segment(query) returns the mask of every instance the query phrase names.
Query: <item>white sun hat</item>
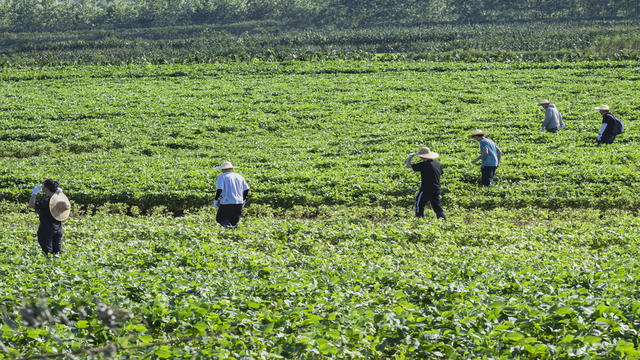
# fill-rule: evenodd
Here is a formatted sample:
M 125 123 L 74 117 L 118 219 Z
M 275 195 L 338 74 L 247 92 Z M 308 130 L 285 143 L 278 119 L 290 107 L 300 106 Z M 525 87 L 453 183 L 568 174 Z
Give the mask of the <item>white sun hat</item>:
M 601 106 L 594 108 L 597 110 L 603 110 L 608 111 L 610 110 L 609 106 L 605 105 L 601 105 Z
M 229 161 L 224 161 L 220 166 L 215 168 L 215 169 L 219 169 L 223 170 L 228 169 L 232 169 L 236 168 L 236 167 L 232 165 Z

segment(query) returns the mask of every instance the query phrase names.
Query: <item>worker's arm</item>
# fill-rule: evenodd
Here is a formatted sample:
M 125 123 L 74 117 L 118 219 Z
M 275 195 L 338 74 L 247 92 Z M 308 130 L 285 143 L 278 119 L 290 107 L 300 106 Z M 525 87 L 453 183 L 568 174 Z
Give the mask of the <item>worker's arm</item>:
M 36 208 L 36 197 L 37 195 L 40 191 L 40 185 L 37 185 L 33 188 L 32 193 L 28 204 L 28 208 Z
M 540 129 L 544 131 L 546 129 L 550 122 L 552 117 L 551 110 L 552 109 L 548 108 L 545 111 L 545 118 Z
M 606 123 L 602 123 L 601 130 L 600 128 L 599 134 L 597 138 L 599 140 L 601 140 L 601 138 L 606 129 L 607 125 Z
M 406 162 L 406 168 L 412 169 L 412 160 L 415 155 L 415 153 L 412 153 L 408 155 Z
M 480 156 L 473 160 L 472 161 L 473 165 L 474 164 L 478 161 L 484 159 L 488 154 L 488 149 L 484 149 L 481 154 Z
M 219 199 L 222 193 L 222 189 L 217 189 L 215 198 L 213 204 L 216 209 L 218 208 L 219 204 Z
M 28 208 L 34 208 L 35 210 L 36 204 L 36 195 L 34 194 L 32 194 L 28 204 Z

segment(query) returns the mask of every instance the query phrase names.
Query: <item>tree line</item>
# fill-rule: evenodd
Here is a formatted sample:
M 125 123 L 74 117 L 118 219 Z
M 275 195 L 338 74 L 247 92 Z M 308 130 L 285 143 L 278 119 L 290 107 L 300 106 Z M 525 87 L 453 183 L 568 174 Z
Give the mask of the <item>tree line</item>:
M 639 20 L 640 0 L 567 0 L 563 1 L 541 0 L 510 1 L 506 0 L 321 0 L 0 0 L 0 29 L 4 31 L 57 31 L 99 28 L 108 29 L 175 25 L 218 24 L 262 20 L 272 20 L 302 26 L 324 26 L 363 27 L 444 23 L 467 23 L 604 19 L 622 19 Z

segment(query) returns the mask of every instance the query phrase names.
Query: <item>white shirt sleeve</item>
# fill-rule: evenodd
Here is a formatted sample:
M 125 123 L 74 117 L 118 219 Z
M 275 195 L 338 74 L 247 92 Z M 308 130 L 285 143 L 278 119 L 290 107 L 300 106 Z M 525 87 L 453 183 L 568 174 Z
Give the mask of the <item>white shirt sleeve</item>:
M 600 130 L 599 134 L 600 138 L 603 134 L 607 126 L 607 124 L 605 123 L 603 123 Z
M 224 176 L 220 175 L 217 177 L 216 184 L 216 189 L 223 189 L 223 177 Z

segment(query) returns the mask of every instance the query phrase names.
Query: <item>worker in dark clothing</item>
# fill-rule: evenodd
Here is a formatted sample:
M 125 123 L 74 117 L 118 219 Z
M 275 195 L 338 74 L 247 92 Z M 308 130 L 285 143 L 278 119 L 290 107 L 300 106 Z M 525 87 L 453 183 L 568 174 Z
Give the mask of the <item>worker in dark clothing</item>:
M 428 200 L 429 201 L 438 219 L 446 219 L 443 209 L 440 204 L 441 187 L 440 182 L 440 178 L 443 173 L 440 163 L 436 160 L 440 156 L 436 153 L 431 151 L 426 147 L 422 147 L 418 153 L 413 153 L 408 156 L 406 163 L 406 167 L 421 173 L 421 180 L 420 187 L 416 195 L 414 207 L 416 217 L 424 217 L 424 208 Z M 423 160 L 412 165 L 412 159 L 416 156 Z
M 37 234 L 39 244 L 42 250 L 46 254 L 58 254 L 62 252 L 61 247 L 61 242 L 63 233 L 62 228 L 62 222 L 68 218 L 70 213 L 70 203 L 67 197 L 62 192 L 57 181 L 48 178 L 44 183 L 33 188 L 31 197 L 29 201 L 28 207 L 34 209 L 39 215 L 40 222 Z M 36 197 L 41 191 L 46 195 L 36 202 Z
M 607 105 L 602 105 L 594 109 L 599 110 L 602 116 L 602 123 L 601 128 L 598 135 L 596 139 L 598 144 L 610 144 L 614 142 L 617 135 L 618 135 L 624 131 L 624 124 L 613 115 Z

